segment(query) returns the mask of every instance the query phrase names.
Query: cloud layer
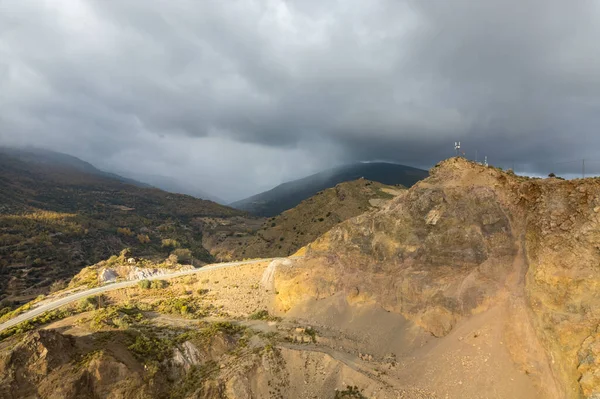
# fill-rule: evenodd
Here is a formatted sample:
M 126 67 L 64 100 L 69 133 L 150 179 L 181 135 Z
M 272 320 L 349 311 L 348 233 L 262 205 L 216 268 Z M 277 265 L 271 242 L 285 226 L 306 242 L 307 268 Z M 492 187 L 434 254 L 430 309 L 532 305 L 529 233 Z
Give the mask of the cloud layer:
M 461 140 L 468 157 L 487 155 L 492 163 L 531 173 L 578 172 L 578 162 L 552 164 L 586 158 L 589 171 L 600 173 L 600 157 L 595 151 L 600 144 L 600 52 L 596 43 L 600 33 L 600 7 L 593 1 L 566 2 L 549 0 L 429 1 L 401 0 L 348 1 L 310 0 L 204 0 L 96 0 L 16 1 L 0 0 L 0 142 L 7 144 L 32 144 L 71 153 L 110 171 L 170 175 L 230 201 L 254 193 L 286 180 L 347 161 L 382 159 L 425 167 L 453 154 L 453 141 Z

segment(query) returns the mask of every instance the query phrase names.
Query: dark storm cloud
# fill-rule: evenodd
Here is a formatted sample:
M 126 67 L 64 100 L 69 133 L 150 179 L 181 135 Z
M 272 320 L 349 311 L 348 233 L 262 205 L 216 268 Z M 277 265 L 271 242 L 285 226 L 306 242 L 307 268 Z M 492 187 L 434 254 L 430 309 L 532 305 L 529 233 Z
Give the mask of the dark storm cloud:
M 0 141 L 8 143 L 41 145 L 83 157 L 103 168 L 115 171 L 173 176 L 230 200 L 338 163 L 358 160 L 385 159 L 425 167 L 453 154 L 452 143 L 460 139 L 468 157 L 488 155 L 490 162 L 534 173 L 577 171 L 577 162 L 552 164 L 587 157 L 590 170 L 600 173 L 600 156 L 595 154 L 600 142 L 600 52 L 596 43 L 600 33 L 600 15 L 597 3 L 540 0 L 440 1 L 252 1 L 66 0 L 53 2 L 0 0 Z

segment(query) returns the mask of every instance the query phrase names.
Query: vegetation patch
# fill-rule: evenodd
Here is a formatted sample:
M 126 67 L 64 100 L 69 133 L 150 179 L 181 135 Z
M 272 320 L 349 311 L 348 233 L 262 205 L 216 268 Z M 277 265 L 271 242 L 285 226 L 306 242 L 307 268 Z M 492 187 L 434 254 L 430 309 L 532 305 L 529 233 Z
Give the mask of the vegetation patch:
M 367 399 L 367 397 L 362 394 L 361 390 L 359 390 L 357 386 L 347 386 L 346 390 L 340 391 L 336 390 L 334 398 L 337 399 L 351 398 L 354 399 Z
M 311 327 L 309 327 L 304 330 L 304 333 L 310 337 L 313 343 L 317 343 L 316 342 L 317 331 Z
M 248 319 L 253 320 L 277 321 L 281 321 L 281 317 L 271 316 L 267 310 L 260 310 L 255 312 L 248 316 Z
M 184 380 L 176 385 L 174 389 L 172 389 L 170 398 L 175 399 L 181 399 L 189 397 L 190 394 L 196 391 L 201 387 L 203 382 L 209 378 L 214 377 L 219 371 L 219 365 L 215 362 L 211 360 L 201 365 L 196 365 L 191 367 Z
M 95 331 L 110 328 L 125 330 L 129 329 L 132 325 L 141 321 L 144 317 L 140 310 L 132 306 L 112 306 L 100 309 L 95 312 L 90 322 L 90 328 Z
M 58 309 L 53 311 L 47 312 L 32 319 L 23 322 L 0 332 L 0 341 L 17 334 L 21 334 L 34 329 L 42 325 L 69 317 L 76 313 L 76 312 L 71 309 Z

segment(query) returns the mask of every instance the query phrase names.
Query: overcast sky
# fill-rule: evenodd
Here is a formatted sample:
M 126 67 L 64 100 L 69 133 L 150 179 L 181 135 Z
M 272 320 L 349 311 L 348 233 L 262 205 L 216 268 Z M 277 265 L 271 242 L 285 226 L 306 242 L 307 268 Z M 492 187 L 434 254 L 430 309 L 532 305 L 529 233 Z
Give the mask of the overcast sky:
M 453 154 L 454 140 L 460 140 L 468 157 L 487 155 L 491 163 L 535 173 L 580 171 L 580 162 L 551 164 L 585 158 L 589 171 L 600 172 L 600 3 L 592 1 L 514 0 L 386 0 L 253 0 L 51 0 L 0 0 L 0 143 L 35 145 L 74 154 L 104 169 L 118 172 L 175 176 L 229 201 L 265 190 L 281 182 L 342 163 L 363 160 L 386 160 L 427 168 Z

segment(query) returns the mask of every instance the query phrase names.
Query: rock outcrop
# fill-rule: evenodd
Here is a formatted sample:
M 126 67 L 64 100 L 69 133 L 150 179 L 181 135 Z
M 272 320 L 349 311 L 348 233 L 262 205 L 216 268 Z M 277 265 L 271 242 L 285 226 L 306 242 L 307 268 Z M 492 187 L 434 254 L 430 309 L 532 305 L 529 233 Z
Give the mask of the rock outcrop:
M 438 164 L 429 177 L 394 199 L 382 209 L 361 215 L 336 226 L 309 246 L 306 259 L 295 263 L 293 267 L 279 266 L 275 280 L 278 308 L 284 312 L 309 299 L 320 299 L 344 293 L 349 303 L 376 303 L 413 321 L 437 337 L 446 336 L 459 322 L 495 307 L 505 307 L 507 315 L 505 337 L 513 358 L 545 391 L 549 397 L 600 397 L 600 362 L 596 360 L 598 341 L 600 262 L 600 179 L 530 179 L 454 157 Z

